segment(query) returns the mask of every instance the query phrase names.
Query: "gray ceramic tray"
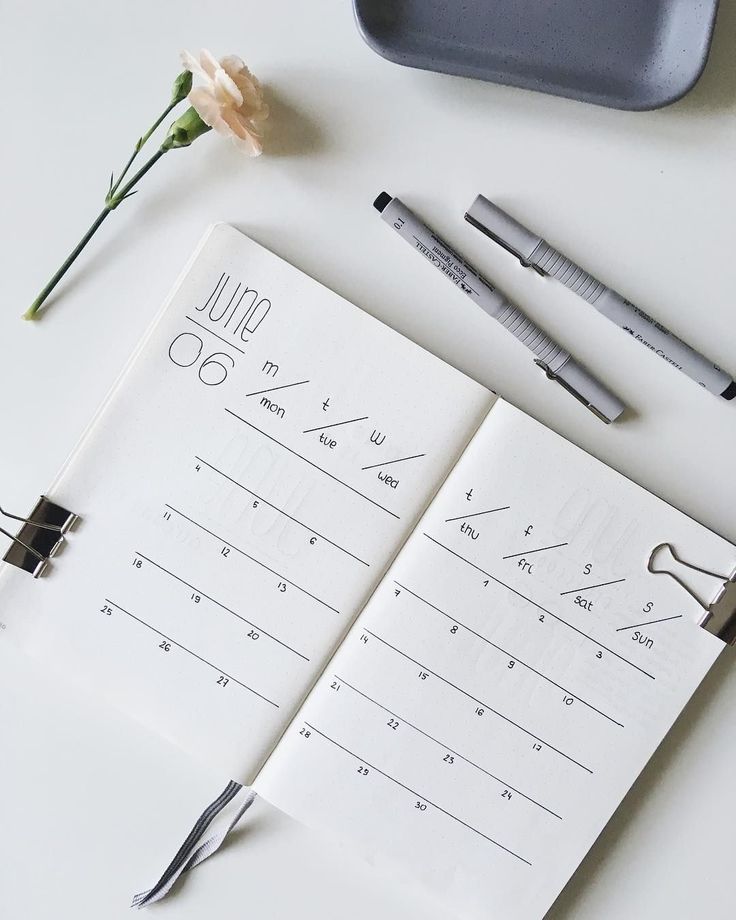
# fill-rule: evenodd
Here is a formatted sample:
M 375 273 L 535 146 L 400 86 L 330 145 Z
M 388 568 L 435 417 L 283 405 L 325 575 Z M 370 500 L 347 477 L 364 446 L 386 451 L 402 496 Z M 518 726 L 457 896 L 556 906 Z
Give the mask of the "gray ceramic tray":
M 359 28 L 367 43 L 382 56 L 397 63 L 522 87 L 618 108 L 643 110 L 661 107 L 681 97 L 697 82 L 707 59 L 719 0 L 352 0 Z

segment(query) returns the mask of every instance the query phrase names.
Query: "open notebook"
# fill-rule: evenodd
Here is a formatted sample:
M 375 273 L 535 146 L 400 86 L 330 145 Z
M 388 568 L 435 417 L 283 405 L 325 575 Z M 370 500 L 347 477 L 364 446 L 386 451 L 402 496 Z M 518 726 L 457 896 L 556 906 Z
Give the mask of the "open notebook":
M 652 548 L 666 541 L 712 570 L 733 573 L 735 547 L 618 474 L 226 225 L 210 229 L 156 322 L 51 490 L 50 498 L 81 517 L 46 576 L 36 582 L 10 564 L 0 570 L 1 633 L 58 668 L 296 818 L 353 839 L 366 853 L 410 870 L 462 915 L 538 920 L 548 909 L 720 652 L 724 643 L 697 624 L 699 607 L 676 582 L 646 570 Z M 720 586 L 702 576 L 706 603 Z

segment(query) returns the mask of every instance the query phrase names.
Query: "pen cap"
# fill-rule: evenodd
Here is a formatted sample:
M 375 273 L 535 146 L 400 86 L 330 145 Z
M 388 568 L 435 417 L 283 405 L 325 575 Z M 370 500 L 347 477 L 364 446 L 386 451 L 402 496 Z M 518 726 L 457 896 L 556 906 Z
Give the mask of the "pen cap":
M 583 402 L 597 415 L 605 421 L 610 422 L 615 420 L 621 415 L 625 408 L 624 404 L 586 369 L 571 358 L 566 362 L 564 366 L 552 374 L 546 372 Z
M 524 263 L 529 263 L 532 254 L 541 241 L 541 237 L 529 231 L 512 217 L 495 204 L 483 196 L 479 194 L 464 216 L 467 221 L 519 258 Z

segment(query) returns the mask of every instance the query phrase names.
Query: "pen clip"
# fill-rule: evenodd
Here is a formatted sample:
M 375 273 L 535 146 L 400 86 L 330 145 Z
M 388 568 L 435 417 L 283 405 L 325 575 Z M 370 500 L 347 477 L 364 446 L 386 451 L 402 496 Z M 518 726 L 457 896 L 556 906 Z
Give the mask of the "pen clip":
M 594 405 L 564 379 L 559 375 L 550 369 L 548 365 L 538 358 L 533 362 L 543 370 L 548 379 L 555 381 L 571 394 L 574 398 L 585 406 L 597 417 L 606 424 L 610 424 L 612 420 L 606 416 Z
M 471 225 L 488 237 L 518 260 L 523 268 L 531 268 L 544 277 L 547 273 L 534 263 L 524 258 L 521 253 L 510 245 L 507 241 L 496 234 L 483 224 L 475 219 L 469 212 L 465 212 L 464 218 Z

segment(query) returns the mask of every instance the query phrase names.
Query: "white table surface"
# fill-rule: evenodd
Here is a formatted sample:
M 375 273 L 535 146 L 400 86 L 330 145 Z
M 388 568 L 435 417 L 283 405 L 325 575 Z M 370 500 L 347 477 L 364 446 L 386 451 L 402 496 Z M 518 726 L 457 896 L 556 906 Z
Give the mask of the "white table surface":
M 564 289 L 521 267 L 462 222 L 462 212 L 479 190 L 497 199 L 732 372 L 736 372 L 734 221 L 736 210 L 736 5 L 724 0 L 710 62 L 695 91 L 668 110 L 628 114 L 477 82 L 403 69 L 379 59 L 359 38 L 347 0 L 217 0 L 213 3 L 88 0 L 4 0 L 0 6 L 3 182 L 0 252 L 0 501 L 14 509 L 27 509 L 57 471 L 209 221 L 228 221 L 731 540 L 736 540 L 736 405 L 715 399 L 651 356 Z M 36 667 L 6 643 L 0 645 L 0 915 L 9 920 L 110 920 L 127 917 L 129 896 L 154 880 L 195 817 L 226 778 L 208 773 L 161 740 Z M 733 868 L 736 670 L 730 650 L 719 663 L 548 917 L 558 920 L 731 918 L 734 914 Z M 345 847 L 323 840 L 262 803 L 231 845 L 190 877 L 177 895 L 151 910 L 160 918 L 355 920 L 447 917 L 406 880 L 382 877 Z M 267 85 L 273 111 L 271 154 L 250 162 L 214 135 L 168 157 L 148 178 L 141 193 L 110 218 L 42 323 L 26 325 L 18 317 L 100 207 L 108 175 L 167 98 L 180 47 L 240 53 Z M 605 379 L 634 410 L 624 422 L 607 428 L 541 375 L 513 342 L 390 236 L 370 206 L 382 188 L 402 196 Z

